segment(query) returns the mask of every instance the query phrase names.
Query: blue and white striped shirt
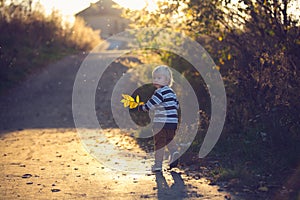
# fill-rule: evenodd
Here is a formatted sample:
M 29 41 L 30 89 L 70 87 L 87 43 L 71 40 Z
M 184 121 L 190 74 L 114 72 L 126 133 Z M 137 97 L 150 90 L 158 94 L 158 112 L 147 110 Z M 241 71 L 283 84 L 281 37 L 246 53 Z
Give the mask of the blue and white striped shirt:
M 162 126 L 167 129 L 175 129 L 177 128 L 178 120 L 178 114 L 179 104 L 176 95 L 172 89 L 168 86 L 164 86 L 162 87 L 157 89 L 152 96 L 141 108 L 144 111 L 154 110 L 154 120 L 153 118 L 154 128 L 157 124 L 158 127 L 162 127 Z

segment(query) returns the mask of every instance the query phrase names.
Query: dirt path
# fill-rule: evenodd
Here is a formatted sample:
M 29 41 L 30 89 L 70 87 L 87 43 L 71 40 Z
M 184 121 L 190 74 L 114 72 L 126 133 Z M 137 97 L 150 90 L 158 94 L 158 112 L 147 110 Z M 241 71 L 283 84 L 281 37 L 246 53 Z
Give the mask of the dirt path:
M 4 96 L 0 97 L 0 129 L 1 133 L 0 138 L 0 193 L 1 199 L 127 199 L 211 199 L 215 200 L 222 199 L 243 199 L 235 198 L 225 191 L 217 186 L 210 185 L 208 180 L 201 177 L 193 178 L 189 176 L 182 170 L 165 171 L 161 174 L 138 174 L 112 170 L 99 162 L 90 155 L 82 145 L 75 128 L 72 113 L 72 92 L 75 76 L 85 55 L 75 55 L 67 57 L 56 63 L 50 65 L 41 72 L 32 76 L 23 84 Z M 105 131 L 97 133 L 106 138 L 100 145 L 107 145 L 116 148 L 123 142 L 131 144 L 134 151 L 143 151 L 130 137 L 126 138 L 114 125 L 109 113 L 110 98 L 109 93 L 121 73 L 126 72 L 127 68 L 118 63 L 113 63 L 107 71 L 111 76 L 104 80 L 106 86 L 100 89 L 106 95 L 100 95 L 99 99 L 101 103 L 96 109 L 102 112 L 98 114 Z M 135 162 L 143 162 L 138 158 Z M 112 54 L 105 54 L 105 56 L 112 56 Z

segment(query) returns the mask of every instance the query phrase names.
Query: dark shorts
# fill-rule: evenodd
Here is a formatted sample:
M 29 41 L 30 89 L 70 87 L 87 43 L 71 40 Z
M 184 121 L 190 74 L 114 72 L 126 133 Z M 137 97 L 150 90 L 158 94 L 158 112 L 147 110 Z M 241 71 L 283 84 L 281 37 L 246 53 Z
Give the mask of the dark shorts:
M 156 150 L 160 149 L 164 147 L 172 141 L 175 135 L 176 131 L 175 129 L 160 129 L 162 130 L 153 129 L 154 137 L 154 144 L 155 150 Z

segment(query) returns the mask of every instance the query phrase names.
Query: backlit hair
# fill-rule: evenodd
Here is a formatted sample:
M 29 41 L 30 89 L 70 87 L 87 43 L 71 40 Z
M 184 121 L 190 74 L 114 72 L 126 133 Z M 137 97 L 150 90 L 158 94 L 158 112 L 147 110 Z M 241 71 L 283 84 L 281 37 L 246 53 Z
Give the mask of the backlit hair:
M 152 77 L 154 73 L 158 73 L 163 75 L 167 77 L 166 78 L 168 79 L 168 86 L 171 87 L 174 81 L 173 78 L 172 72 L 168 66 L 164 65 L 160 65 L 158 66 L 153 70 L 152 75 Z

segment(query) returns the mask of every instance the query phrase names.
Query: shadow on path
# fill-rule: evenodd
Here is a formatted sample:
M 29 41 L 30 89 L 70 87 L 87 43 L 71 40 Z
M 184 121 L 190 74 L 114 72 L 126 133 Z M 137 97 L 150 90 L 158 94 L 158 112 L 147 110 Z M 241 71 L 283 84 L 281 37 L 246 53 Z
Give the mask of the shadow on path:
M 178 199 L 178 200 L 183 199 L 187 197 L 187 194 L 185 186 L 184 181 L 181 176 L 180 173 L 172 171 L 171 173 L 172 179 L 173 177 L 173 182 L 171 186 L 169 186 L 167 182 L 165 177 L 162 172 L 158 172 L 155 174 L 156 178 L 157 190 L 158 188 L 157 195 L 159 200 Z

